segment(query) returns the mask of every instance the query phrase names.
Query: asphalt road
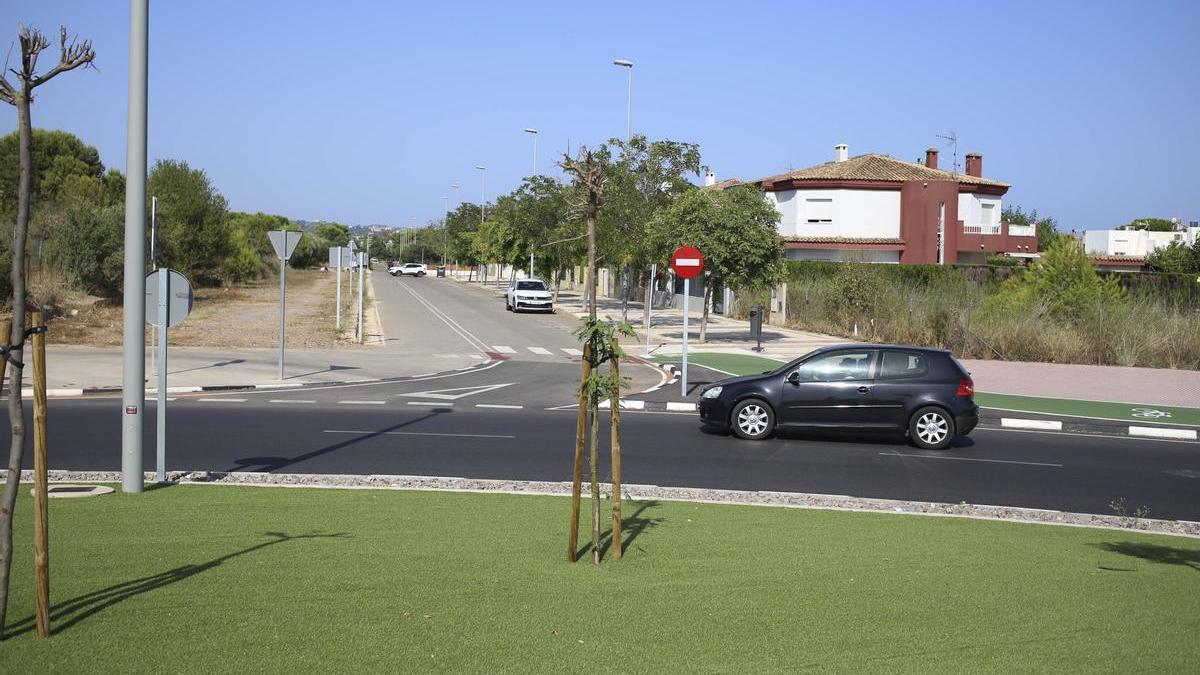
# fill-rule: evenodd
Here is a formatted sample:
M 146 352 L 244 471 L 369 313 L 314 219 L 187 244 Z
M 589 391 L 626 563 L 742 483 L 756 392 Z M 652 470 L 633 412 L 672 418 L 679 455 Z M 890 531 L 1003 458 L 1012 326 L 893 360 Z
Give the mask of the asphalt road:
M 169 404 L 168 469 L 420 475 L 564 481 L 570 477 L 575 426 L 572 404 L 580 372 L 570 317 L 508 314 L 500 296 L 443 280 L 386 278 L 376 284 L 388 336 L 415 354 L 455 354 L 445 362 L 463 370 L 393 382 L 179 397 Z M 623 412 L 623 479 L 628 483 L 752 490 L 792 491 L 943 502 L 964 502 L 1112 514 L 1110 503 L 1123 497 L 1130 508 L 1149 507 L 1149 517 L 1200 520 L 1200 446 L 1196 443 L 980 429 L 945 452 L 921 452 L 898 438 L 871 436 L 787 437 L 752 443 L 702 429 L 695 413 Z M 120 467 L 119 399 L 62 400 L 50 401 L 50 466 L 55 469 L 116 470 Z M 632 365 L 623 373 L 635 376 L 635 390 L 662 383 L 655 369 Z M 154 405 L 148 401 L 145 453 L 147 471 L 154 465 Z M 667 395 L 665 387 L 640 399 Z

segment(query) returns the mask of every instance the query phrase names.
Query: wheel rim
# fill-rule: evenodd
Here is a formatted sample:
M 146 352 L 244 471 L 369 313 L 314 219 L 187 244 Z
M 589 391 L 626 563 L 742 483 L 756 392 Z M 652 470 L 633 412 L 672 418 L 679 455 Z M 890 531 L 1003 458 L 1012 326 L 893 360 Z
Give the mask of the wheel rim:
M 769 416 L 768 412 L 762 407 L 756 404 L 751 404 L 742 408 L 738 416 L 738 425 L 741 430 L 749 435 L 758 435 L 764 432 L 768 426 Z
M 937 413 L 926 413 L 918 419 L 916 427 L 918 437 L 924 442 L 930 444 L 937 444 L 942 442 L 948 435 L 948 423 L 944 416 Z

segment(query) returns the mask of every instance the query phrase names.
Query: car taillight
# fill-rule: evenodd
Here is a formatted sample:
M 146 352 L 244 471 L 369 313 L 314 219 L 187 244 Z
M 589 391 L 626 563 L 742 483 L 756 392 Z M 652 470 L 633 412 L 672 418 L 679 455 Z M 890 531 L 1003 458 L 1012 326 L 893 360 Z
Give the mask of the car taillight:
M 965 397 L 973 397 L 974 389 L 973 381 L 969 378 L 964 378 L 959 381 L 956 396 Z

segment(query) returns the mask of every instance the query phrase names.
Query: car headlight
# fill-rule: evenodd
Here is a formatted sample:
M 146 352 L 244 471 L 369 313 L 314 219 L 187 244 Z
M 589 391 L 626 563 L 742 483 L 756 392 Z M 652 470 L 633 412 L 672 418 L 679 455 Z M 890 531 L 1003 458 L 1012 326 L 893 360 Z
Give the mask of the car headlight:
M 707 389 L 702 393 L 701 398 L 706 399 L 714 399 L 720 396 L 723 389 L 723 386 L 715 386 Z

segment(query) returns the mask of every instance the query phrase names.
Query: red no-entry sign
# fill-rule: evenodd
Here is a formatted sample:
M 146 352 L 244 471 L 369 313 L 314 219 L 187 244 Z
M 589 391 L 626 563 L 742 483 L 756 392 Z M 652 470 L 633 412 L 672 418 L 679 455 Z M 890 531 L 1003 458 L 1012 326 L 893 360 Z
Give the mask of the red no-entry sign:
M 684 246 L 677 249 L 671 256 L 670 265 L 677 277 L 685 279 L 696 278 L 702 273 L 704 261 L 703 256 L 699 249 L 691 246 Z

